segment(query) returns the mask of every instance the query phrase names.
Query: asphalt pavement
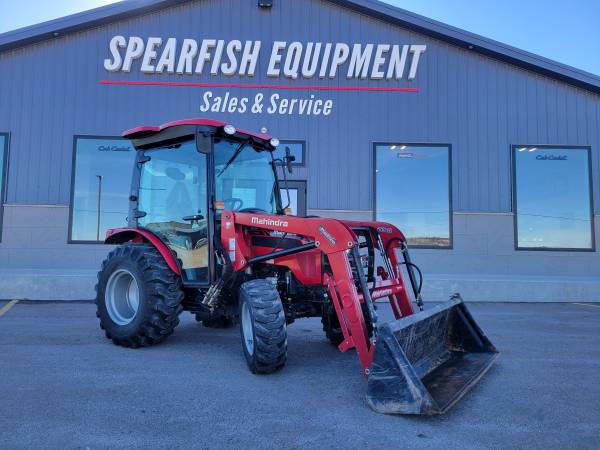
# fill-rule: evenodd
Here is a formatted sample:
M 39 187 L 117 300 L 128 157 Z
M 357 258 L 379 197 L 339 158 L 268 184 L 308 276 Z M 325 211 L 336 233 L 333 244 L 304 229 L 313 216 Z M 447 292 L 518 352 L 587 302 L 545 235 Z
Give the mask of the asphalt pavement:
M 242 353 L 238 329 L 208 329 L 195 322 L 191 315 L 185 312 L 175 334 L 160 346 L 135 350 L 116 347 L 100 332 L 92 303 L 17 303 L 5 309 L 6 301 L 0 305 L 0 449 L 41 448 L 286 448 L 359 448 L 363 449 L 406 448 L 600 448 L 600 304 L 467 304 L 478 323 L 501 353 L 498 361 L 475 388 L 444 416 L 430 417 L 384 416 L 370 410 L 364 398 L 366 386 L 354 351 L 343 354 L 326 341 L 318 319 L 301 319 L 289 327 L 288 363 L 281 372 L 261 377 L 248 372 Z M 379 306 L 383 316 L 389 315 L 388 305 Z

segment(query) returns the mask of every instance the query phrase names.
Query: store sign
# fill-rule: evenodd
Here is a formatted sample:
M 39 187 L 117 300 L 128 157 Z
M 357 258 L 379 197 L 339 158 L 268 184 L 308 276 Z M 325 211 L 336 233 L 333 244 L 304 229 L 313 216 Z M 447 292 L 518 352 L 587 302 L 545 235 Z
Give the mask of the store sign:
M 334 104 L 333 99 L 321 99 L 312 94 L 307 98 L 293 98 L 285 97 L 278 93 L 267 95 L 261 92 L 252 96 L 246 96 L 236 97 L 227 92 L 223 95 L 217 95 L 210 91 L 206 91 L 202 97 L 200 112 L 245 113 L 259 114 L 266 113 L 270 115 L 285 115 L 328 116 L 332 113 Z
M 104 68 L 110 72 L 131 72 L 137 62 L 136 69 L 146 74 L 176 74 L 199 75 L 209 73 L 214 76 L 221 75 L 255 76 L 263 45 L 262 41 L 219 40 L 209 39 L 203 40 L 151 37 L 145 40 L 139 37 L 114 36 L 109 43 L 110 57 L 104 60 Z M 342 65 L 349 63 L 344 75 L 349 79 L 399 80 L 405 77 L 410 81 L 416 78 L 421 55 L 426 51 L 426 45 L 358 44 L 336 43 L 275 41 L 271 46 L 266 74 L 270 77 L 284 76 L 291 79 L 336 78 Z
M 205 112 L 329 116 L 333 111 L 335 102 L 331 99 L 311 93 L 303 96 L 288 96 L 279 92 L 266 94 L 264 90 L 343 91 L 366 91 L 419 92 L 417 87 L 371 86 L 332 86 L 313 84 L 259 85 L 244 81 L 260 72 L 271 78 L 314 80 L 336 79 L 341 76 L 349 80 L 386 80 L 390 81 L 413 80 L 417 77 L 419 65 L 427 45 L 413 44 L 362 44 L 274 41 L 267 50 L 262 41 L 219 40 L 209 39 L 204 40 L 151 37 L 144 39 L 137 37 L 114 36 L 109 43 L 109 55 L 104 61 L 104 67 L 108 72 L 119 73 L 138 72 L 149 75 L 169 74 L 174 75 L 242 77 L 239 82 L 225 83 L 195 82 L 190 78 L 180 81 L 160 81 L 155 78 L 142 81 L 116 80 L 102 80 L 101 84 L 193 86 L 209 88 L 244 88 L 259 89 L 263 91 L 249 96 L 236 96 L 228 92 L 216 94 L 213 90 L 206 90 L 201 98 L 200 111 Z M 261 60 L 260 56 L 266 50 L 270 57 Z M 259 69 L 259 61 L 266 61 L 266 67 Z

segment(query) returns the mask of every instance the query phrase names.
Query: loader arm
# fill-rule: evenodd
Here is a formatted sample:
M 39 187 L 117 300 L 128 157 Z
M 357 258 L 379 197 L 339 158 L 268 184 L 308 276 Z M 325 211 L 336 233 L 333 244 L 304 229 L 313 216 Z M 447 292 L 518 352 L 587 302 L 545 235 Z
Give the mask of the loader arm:
M 339 345 L 339 349 L 344 352 L 352 348 L 356 349 L 365 376 L 369 375 L 373 359 L 375 344 L 377 340 L 377 317 L 373 303 L 374 299 L 388 297 L 397 319 L 412 314 L 413 310 L 403 282 L 397 255 L 394 249 L 401 246 L 405 240 L 401 232 L 388 224 L 374 223 L 347 222 L 325 218 L 300 218 L 292 216 L 282 216 L 226 211 L 221 214 L 221 236 L 223 247 L 228 250 L 234 271 L 243 271 L 254 262 L 269 262 L 285 265 L 285 256 L 315 249 L 326 255 L 331 269 L 331 273 L 324 273 L 321 281 L 327 288 L 339 320 L 345 340 Z M 382 281 L 366 283 L 358 257 L 357 237 L 352 227 L 368 227 L 377 235 L 377 226 L 386 228 L 386 236 L 378 241 L 381 247 L 379 250 L 387 254 L 387 279 Z M 252 246 L 248 244 L 244 234 L 249 229 L 264 230 L 303 236 L 308 241 L 288 250 L 257 255 Z M 351 266 L 353 260 L 358 280 L 353 274 Z M 362 304 L 366 304 L 367 318 L 363 312 Z M 303 276 L 299 272 L 298 279 Z M 296 268 L 291 266 L 292 271 Z

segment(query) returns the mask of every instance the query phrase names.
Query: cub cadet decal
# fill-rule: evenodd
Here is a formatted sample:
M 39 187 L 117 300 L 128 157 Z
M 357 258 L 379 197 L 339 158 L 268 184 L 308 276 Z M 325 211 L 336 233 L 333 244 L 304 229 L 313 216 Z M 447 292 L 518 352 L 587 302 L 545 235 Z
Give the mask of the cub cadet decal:
M 319 230 L 322 235 L 326 237 L 329 242 L 333 245 L 337 244 L 336 243 L 336 239 L 322 226 L 319 226 Z
M 281 227 L 288 227 L 288 222 L 283 220 L 277 219 L 278 220 L 256 217 L 252 217 L 251 219 L 251 223 L 257 225 L 263 225 Z
M 386 233 L 390 234 L 394 231 L 391 228 L 387 227 L 378 227 L 377 230 L 380 233 Z

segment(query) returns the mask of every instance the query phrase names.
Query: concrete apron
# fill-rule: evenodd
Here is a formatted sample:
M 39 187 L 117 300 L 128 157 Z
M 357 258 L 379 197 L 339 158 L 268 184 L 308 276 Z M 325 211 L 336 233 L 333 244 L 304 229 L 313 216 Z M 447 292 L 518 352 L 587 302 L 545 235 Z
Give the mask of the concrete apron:
M 424 282 L 423 295 L 425 301 L 444 301 L 456 292 L 460 292 L 465 301 L 492 302 L 600 302 L 600 280 L 596 278 L 574 277 L 551 278 L 545 277 L 484 276 L 458 276 L 451 274 L 447 275 L 427 275 Z M 96 270 L 31 270 L 0 270 L 0 299 L 35 300 L 92 300 L 95 296 Z

